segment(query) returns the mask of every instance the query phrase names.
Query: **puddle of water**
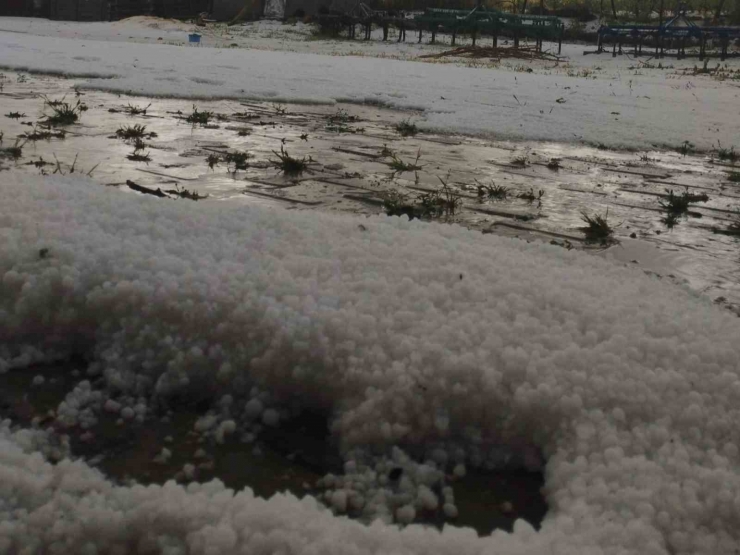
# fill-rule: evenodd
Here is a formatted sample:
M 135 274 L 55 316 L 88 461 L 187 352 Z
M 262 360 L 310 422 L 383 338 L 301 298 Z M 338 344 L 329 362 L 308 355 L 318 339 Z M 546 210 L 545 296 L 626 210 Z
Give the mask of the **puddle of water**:
M 461 202 L 454 216 L 441 219 L 488 232 L 551 241 L 578 248 L 590 247 L 584 241 L 582 213 L 607 215 L 622 249 L 611 248 L 617 260 L 634 247 L 630 237 L 650 246 L 640 260 L 646 269 L 656 253 L 679 252 L 681 256 L 660 257 L 665 274 L 672 274 L 713 299 L 720 297 L 735 305 L 740 304 L 740 258 L 737 238 L 713 233 L 712 228 L 725 229 L 740 212 L 740 186 L 728 182 L 727 175 L 732 168 L 698 156 L 684 156 L 671 152 L 612 152 L 573 144 L 492 142 L 474 138 L 423 133 L 403 139 L 393 127 L 405 119 L 418 120 L 423 116 L 359 105 L 325 106 L 276 105 L 233 101 L 196 102 L 198 110 L 221 115 L 207 126 L 192 126 L 183 119 L 194 110 L 194 103 L 182 100 L 134 98 L 88 90 L 76 98 L 73 80 L 7 73 L 2 81 L 0 112 L 27 114 L 19 119 L 0 119 L 6 148 L 50 111 L 39 95 L 75 102 L 78 98 L 88 106 L 78 124 L 69 127 L 66 139 L 25 143 L 21 160 L 0 162 L 8 171 L 54 172 L 57 159 L 66 173 L 75 159 L 75 169 L 84 173 L 94 167 L 94 180 L 126 189 L 126 180 L 155 189 L 185 188 L 216 200 L 280 205 L 289 209 L 339 211 L 366 214 L 382 213 L 384 195 L 396 191 L 412 201 L 427 192 L 439 190 L 443 179 Z M 670 231 L 662 224 L 661 197 L 669 188 L 679 193 L 687 188 L 694 193 L 706 193 L 710 201 L 693 205 L 691 212 L 697 216 L 683 219 Z M 149 163 L 128 160 L 134 147 L 114 137 L 118 127 L 140 124 L 158 136 L 146 140 Z M 292 156 L 309 161 L 308 171 L 296 178 L 284 177 L 273 165 L 282 146 Z M 205 158 L 241 150 L 250 153 L 249 168 L 232 173 L 224 161 L 210 169 Z M 508 190 L 504 200 L 479 198 L 477 186 L 494 184 Z M 389 150 L 401 161 L 421 166 L 421 171 L 392 173 Z M 128 104 L 143 107 L 151 103 L 145 115 L 129 116 L 123 111 Z M 532 203 L 518 196 L 531 192 L 536 197 L 543 196 Z M 547 167 L 552 158 L 560 160 L 558 170 Z
M 342 475 L 343 462 L 331 438 L 325 415 L 305 411 L 298 417 L 283 423 L 277 428 L 265 428 L 254 441 L 244 442 L 235 436 L 218 443 L 194 432 L 194 426 L 204 411 L 193 405 L 183 404 L 163 415 L 149 415 L 143 423 L 117 423 L 118 417 L 103 411 L 95 412 L 99 422 L 89 427 L 62 427 L 54 422 L 53 415 L 66 396 L 84 376 L 85 361 L 78 360 L 46 365 L 37 365 L 0 375 L 0 419 L 9 418 L 18 426 L 56 426 L 59 434 L 67 436 L 72 454 L 83 458 L 118 483 L 162 484 L 169 480 L 206 482 L 216 477 L 236 492 L 249 486 L 257 496 L 268 498 L 278 492 L 290 492 L 299 497 L 310 495 L 321 497 L 322 490 L 315 484 L 328 473 Z M 470 469 L 465 477 L 454 481 L 455 501 L 460 515 L 453 521 L 444 517 L 441 509 L 423 514 L 420 523 L 439 527 L 453 525 L 472 527 L 482 536 L 496 529 L 512 530 L 515 519 L 523 518 L 538 529 L 548 509 L 541 492 L 544 482 L 543 474 L 513 469 L 490 471 Z M 193 476 L 185 477 L 184 465 L 192 465 Z M 159 458 L 164 447 L 172 454 L 165 460 Z M 43 376 L 43 383 L 34 383 L 38 376 Z
M 198 110 L 222 115 L 207 126 L 193 126 L 183 119 L 193 111 L 192 101 L 135 98 L 91 91 L 75 96 L 74 80 L 5 74 L 0 93 L 0 129 L 4 134 L 3 147 L 11 146 L 49 111 L 40 95 L 88 105 L 79 123 L 68 127 L 67 138 L 25 143 L 21 159 L 0 158 L 4 171 L 45 173 L 94 170 L 92 179 L 134 195 L 125 181 L 153 189 L 170 190 L 184 188 L 209 197 L 202 202 L 220 201 L 268 204 L 296 210 L 338 211 L 369 215 L 383 213 L 383 195 L 397 191 L 411 199 L 440 188 L 443 179 L 461 203 L 453 217 L 440 219 L 487 232 L 555 243 L 571 248 L 588 248 L 600 255 L 687 284 L 692 288 L 731 307 L 740 307 L 740 255 L 738 238 L 712 233 L 712 227 L 725 228 L 740 208 L 740 186 L 727 182 L 729 168 L 701 157 L 667 152 L 634 153 L 605 151 L 568 144 L 493 142 L 476 138 L 423 133 L 404 139 L 393 128 L 401 121 L 422 116 L 357 105 L 327 106 L 276 105 L 230 101 L 196 102 Z M 340 463 L 335 450 L 319 426 L 306 427 L 308 420 L 267 433 L 256 445 L 232 440 L 223 445 L 202 443 L 191 433 L 200 411 L 180 407 L 167 421 L 152 420 L 143 425 L 128 424 L 123 428 L 104 416 L 93 430 L 95 441 L 83 442 L 81 429 L 73 434 L 73 448 L 115 479 L 133 478 L 145 482 L 162 482 L 182 472 L 184 464 L 195 464 L 198 481 L 217 477 L 236 490 L 248 486 L 264 497 L 285 489 L 300 495 L 315 493 L 316 480 Z M 537 526 L 546 512 L 539 473 L 471 473 L 455 485 L 459 524 L 473 526 L 481 533 L 512 526 L 514 519 L 522 516 Z M 10 373 L 0 378 L 0 412 L 26 424 L 56 407 L 76 381 L 68 366 Z M 698 217 L 684 218 L 670 231 L 661 222 L 660 196 L 668 188 L 681 192 L 686 186 L 693 193 L 705 192 L 710 200 L 691 206 Z M 585 243 L 581 214 L 607 214 L 618 244 L 605 249 Z M 130 161 L 134 147 L 114 137 L 118 128 L 138 124 L 158 135 L 146 140 L 149 163 Z M 307 160 L 309 170 L 297 177 L 285 177 L 273 165 L 282 146 L 295 158 Z M 224 160 L 210 169 L 205 158 L 241 151 L 250 153 L 249 166 L 232 173 Z M 422 170 L 393 174 L 387 150 L 406 163 L 416 163 Z M 499 200 L 479 197 L 479 185 L 506 187 L 506 198 Z M 165 463 L 152 462 L 163 446 L 172 446 L 172 457 Z M 150 103 L 146 115 L 130 116 L 123 111 L 128 104 L 144 107 Z M 48 374 L 45 387 L 32 387 L 29 382 L 36 373 Z M 532 202 L 518 196 L 530 191 L 539 199 Z M 205 459 L 193 458 L 200 448 L 208 452 Z M 13 111 L 26 115 L 16 120 L 5 116 Z M 553 158 L 560 159 L 557 170 L 547 166 Z
M 277 441 L 269 437 L 261 438 L 259 443 L 243 443 L 237 440 L 223 443 L 204 442 L 198 434 L 193 433 L 194 426 L 201 414 L 194 407 L 180 407 L 165 418 L 150 418 L 143 424 L 132 423 L 116 424 L 117 417 L 102 411 L 98 414 L 98 423 L 86 430 L 77 427 L 58 430 L 69 436 L 72 452 L 90 461 L 108 476 L 122 483 L 132 479 L 142 483 L 163 483 L 175 477 L 181 478 L 184 464 L 193 464 L 196 468 L 196 479 L 205 482 L 217 476 L 228 487 L 239 490 L 250 486 L 258 496 L 268 497 L 277 492 L 290 491 L 300 496 L 313 492 L 317 481 L 325 472 L 322 467 L 305 462 L 305 458 L 292 461 L 292 454 L 301 449 L 301 445 L 283 447 L 295 449 L 286 455 Z M 30 426 L 35 418 L 42 418 L 42 425 L 49 425 L 43 419 L 50 411 L 54 411 L 81 378 L 73 376 L 72 371 L 85 368 L 84 362 L 34 366 L 0 376 L 0 418 L 10 417 L 16 424 Z M 164 446 L 173 454 L 167 461 L 154 461 Z M 44 376 L 44 384 L 32 385 L 35 376 Z M 198 450 L 204 450 L 207 456 L 195 457 Z M 336 466 L 325 466 L 336 471 Z
M 30 133 L 49 110 L 41 96 L 87 104 L 78 124 L 67 127 L 67 138 L 24 143 L 23 156 L 15 161 L 0 158 L 0 166 L 9 171 L 46 172 L 90 171 L 95 181 L 126 189 L 127 179 L 148 188 L 168 190 L 184 188 L 215 200 L 278 205 L 289 209 L 338 211 L 366 214 L 383 213 L 383 195 L 398 192 L 412 202 L 428 192 L 439 190 L 443 179 L 461 202 L 454 216 L 441 219 L 483 231 L 531 239 L 553 240 L 568 247 L 585 248 L 582 213 L 607 215 L 621 248 L 612 247 L 614 259 L 630 262 L 637 257 L 644 268 L 663 274 L 671 274 L 712 299 L 723 298 L 731 306 L 740 306 L 740 257 L 737 237 L 713 233 L 713 229 L 723 230 L 740 218 L 740 185 L 728 182 L 727 175 L 734 167 L 701 157 L 661 151 L 641 153 L 606 151 L 574 144 L 493 142 L 470 137 L 424 134 L 403 138 L 393 129 L 401 120 L 419 120 L 423 116 L 360 105 L 325 106 L 278 105 L 233 101 L 193 102 L 170 99 L 147 99 L 90 91 L 76 95 L 74 80 L 6 73 L 0 81 L 0 130 L 4 135 L 4 147 L 12 146 L 20 135 Z M 709 202 L 692 204 L 692 217 L 684 218 L 670 231 L 662 222 L 661 196 L 669 190 L 708 194 Z M 114 137 L 117 128 L 141 124 L 158 136 L 145 140 L 148 163 L 128 160 L 134 147 Z M 282 147 L 292 156 L 309 161 L 308 170 L 298 177 L 285 177 L 273 165 Z M 235 172 L 223 160 L 210 169 L 205 158 L 237 151 L 250 153 L 249 167 Z M 193 126 L 184 120 L 195 108 L 220 115 L 205 126 Z M 479 185 L 506 187 L 506 199 L 479 198 Z M 393 173 L 389 151 L 401 162 L 419 165 L 421 170 Z M 124 112 L 127 106 L 149 107 L 144 115 L 132 116 Z M 537 197 L 533 203 L 518 197 L 529 192 Z M 560 161 L 557 170 L 547 166 L 553 158 Z M 14 112 L 25 115 L 15 120 L 5 116 Z M 640 257 L 625 254 L 640 248 Z M 637 248 L 631 238 L 646 244 Z

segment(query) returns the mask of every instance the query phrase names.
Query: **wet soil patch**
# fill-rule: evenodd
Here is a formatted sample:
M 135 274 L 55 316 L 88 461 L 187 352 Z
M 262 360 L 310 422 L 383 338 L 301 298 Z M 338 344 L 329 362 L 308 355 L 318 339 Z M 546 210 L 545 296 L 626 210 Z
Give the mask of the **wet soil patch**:
M 99 422 L 87 428 L 80 426 L 64 427 L 55 420 L 57 409 L 66 396 L 85 376 L 86 363 L 82 358 L 12 370 L 0 376 L 0 420 L 8 418 L 21 427 L 51 428 L 57 436 L 68 440 L 71 456 L 83 459 L 117 483 L 162 484 L 169 480 L 206 482 L 215 478 L 237 491 L 249 486 L 259 497 L 268 498 L 279 492 L 290 492 L 299 497 L 314 495 L 320 498 L 323 491 L 316 483 L 328 473 L 342 474 L 343 461 L 330 434 L 326 415 L 318 411 L 304 410 L 300 417 L 282 422 L 279 427 L 267 427 L 252 441 L 244 442 L 235 436 L 219 444 L 193 431 L 195 424 L 210 406 L 205 400 L 182 399 L 170 404 L 170 409 L 158 415 L 150 415 L 142 422 L 120 422 L 118 417 L 102 411 L 95 411 Z M 445 519 L 441 510 L 421 514 L 416 523 L 439 527 L 452 525 L 472 527 L 481 535 L 486 535 L 497 529 L 511 530 L 516 519 L 523 518 L 538 529 L 547 511 L 547 505 L 541 492 L 544 482 L 543 474 L 515 469 L 492 471 L 470 469 L 465 477 L 453 481 L 459 516 L 453 520 Z M 161 458 L 163 448 L 170 453 L 168 459 Z M 190 474 L 184 471 L 185 465 L 191 465 Z
M 368 216 L 391 213 L 456 224 L 494 234 L 551 242 L 569 248 L 617 251 L 611 257 L 684 284 L 729 307 L 740 307 L 740 245 L 735 231 L 740 220 L 740 185 L 731 179 L 738 167 L 720 157 L 720 151 L 701 154 L 680 151 L 620 152 L 571 144 L 503 141 L 432 133 L 423 128 L 424 114 L 395 111 L 357 104 L 314 106 L 231 101 L 198 101 L 132 98 L 101 92 L 76 90 L 75 81 L 45 76 L 7 73 L 0 97 L 0 112 L 26 115 L 18 119 L 0 118 L 0 167 L 5 171 L 89 175 L 98 182 L 130 192 L 130 182 L 144 190 L 163 191 L 166 197 L 152 202 L 202 200 L 275 205 L 294 210 L 345 212 Z M 78 114 L 78 122 L 64 127 L 64 138 L 50 136 L 38 141 L 28 141 L 29 127 L 40 129 L 51 103 L 63 100 L 72 106 L 79 100 L 88 109 Z M 708 200 L 691 204 L 691 209 L 677 218 L 667 218 L 662 203 L 671 190 L 678 197 L 687 191 L 705 193 Z M 607 217 L 613 231 L 608 245 L 588 240 L 582 220 L 584 212 L 591 218 Z M 116 138 L 116 130 L 147 127 L 143 148 L 132 153 L 133 144 Z M 286 153 L 301 164 L 301 172 L 282 171 L 280 156 Z M 438 209 L 441 195 L 454 210 Z M 506 195 L 480 195 L 480 191 L 506 191 Z M 166 194 L 186 189 L 187 195 Z M 413 127 L 415 134 L 400 132 Z

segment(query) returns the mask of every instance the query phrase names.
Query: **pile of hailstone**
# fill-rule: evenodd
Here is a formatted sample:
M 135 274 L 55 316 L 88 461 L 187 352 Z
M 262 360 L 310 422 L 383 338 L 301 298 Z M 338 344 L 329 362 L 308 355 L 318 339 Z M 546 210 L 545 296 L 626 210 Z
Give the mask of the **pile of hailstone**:
M 323 478 L 328 503 L 337 511 L 376 520 L 370 527 L 336 516 L 313 500 L 281 495 L 258 501 L 249 490 L 232 493 L 220 483 L 125 487 L 113 485 L 82 462 L 50 465 L 14 432 L 0 429 L 0 554 L 27 552 L 305 553 L 328 552 L 470 553 L 735 554 L 740 543 L 740 320 L 700 297 L 629 268 L 561 248 L 478 234 L 461 228 L 379 217 L 358 223 L 353 217 L 216 203 L 185 203 L 120 194 L 85 180 L 27 177 L 4 173 L 0 219 L 0 370 L 81 353 L 94 362 L 100 387 L 80 383 L 59 411 L 66 422 L 89 425 L 101 410 L 117 411 L 123 422 L 156 415 L 152 403 L 202 391 L 215 406 L 197 426 L 215 439 L 246 435 L 295 416 L 294 406 L 333 414 L 331 430 L 345 457 L 345 473 Z M 510 447 L 509 464 L 544 465 L 544 493 L 549 510 L 539 532 L 518 520 L 511 535 L 499 531 L 487 539 L 449 526 L 442 531 L 385 526 L 390 521 L 410 522 L 432 506 L 452 516 L 456 497 L 440 474 L 500 463 L 492 444 Z M 217 404 L 224 390 L 234 397 L 228 412 Z
M 422 464 L 417 463 L 396 446 L 389 458 L 381 459 L 373 465 L 358 465 L 354 459 L 345 463 L 343 477 L 329 474 L 320 480 L 319 486 L 327 489 L 323 498 L 337 514 L 352 513 L 369 522 L 379 519 L 389 524 L 395 522 L 408 525 L 415 520 L 417 513 L 438 511 L 440 507 L 447 518 L 454 519 L 458 514 L 452 486 L 445 485 L 445 472 L 432 461 Z M 462 478 L 465 474 L 465 464 L 457 464 L 453 470 L 455 477 Z

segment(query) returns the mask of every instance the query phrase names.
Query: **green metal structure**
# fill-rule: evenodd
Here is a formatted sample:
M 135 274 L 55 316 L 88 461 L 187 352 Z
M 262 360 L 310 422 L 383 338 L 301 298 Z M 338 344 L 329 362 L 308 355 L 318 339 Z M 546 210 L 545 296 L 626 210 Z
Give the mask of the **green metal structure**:
M 558 54 L 561 50 L 564 25 L 557 17 L 515 14 L 492 10 L 479 6 L 472 10 L 463 10 L 426 8 L 423 13 L 408 18 L 404 13 L 395 13 L 373 10 L 363 3 L 359 3 L 351 13 L 325 13 L 319 15 L 318 19 L 322 28 L 338 33 L 342 28 L 347 28 L 349 38 L 356 38 L 356 25 L 364 27 L 364 38 L 369 41 L 373 25 L 383 28 L 383 41 L 388 40 L 388 29 L 393 26 L 399 30 L 398 42 L 405 41 L 407 30 L 418 31 L 418 39 L 421 43 L 424 31 L 431 33 L 431 42 L 434 43 L 438 33 L 451 34 L 453 46 L 458 34 L 470 35 L 474 46 L 478 37 L 485 36 L 493 37 L 493 47 L 497 46 L 499 35 L 513 38 L 515 48 L 519 46 L 520 38 L 535 39 L 536 50 L 541 51 L 543 40 L 558 41 Z
M 463 10 L 426 8 L 424 13 L 414 18 L 416 28 L 420 31 L 426 30 L 432 33 L 432 42 L 434 42 L 436 33 L 441 32 L 452 34 L 453 44 L 457 34 L 470 34 L 473 38 L 474 45 L 477 37 L 483 35 L 493 36 L 494 47 L 500 35 L 504 35 L 514 38 L 514 47 L 517 47 L 520 39 L 525 38 L 535 39 L 537 50 L 541 49 L 543 40 L 557 41 L 559 45 L 558 53 L 561 48 L 564 25 L 557 17 L 516 14 L 487 9 L 482 6 L 469 11 Z

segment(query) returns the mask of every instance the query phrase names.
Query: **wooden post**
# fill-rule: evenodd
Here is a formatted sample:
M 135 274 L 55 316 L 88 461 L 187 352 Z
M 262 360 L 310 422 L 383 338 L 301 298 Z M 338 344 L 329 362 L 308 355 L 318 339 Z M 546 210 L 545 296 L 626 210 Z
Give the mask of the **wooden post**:
M 563 36 L 564 34 L 564 24 L 561 24 L 561 30 L 558 42 L 558 54 L 560 55 L 561 53 Z

